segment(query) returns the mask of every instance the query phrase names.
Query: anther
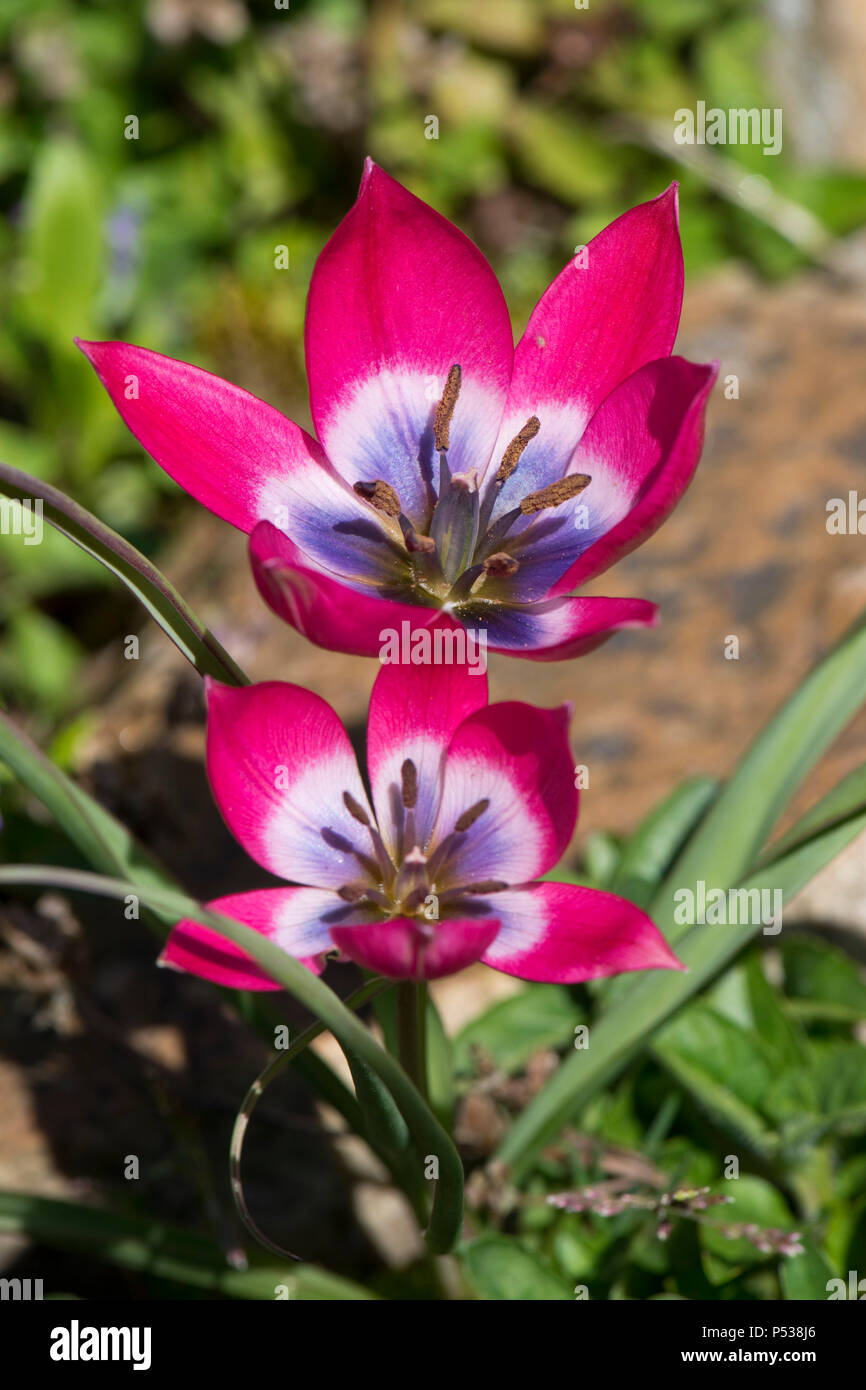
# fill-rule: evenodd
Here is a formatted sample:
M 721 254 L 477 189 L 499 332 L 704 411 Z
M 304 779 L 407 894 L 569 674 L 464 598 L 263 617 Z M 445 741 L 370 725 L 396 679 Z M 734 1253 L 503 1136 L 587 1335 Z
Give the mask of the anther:
M 540 429 L 540 422 L 537 416 L 531 416 L 507 447 L 495 476 L 496 483 L 503 484 L 516 469 L 522 454 L 529 443 L 538 433 Z
M 353 486 L 355 492 L 367 501 L 377 510 L 391 517 L 398 517 L 402 511 L 398 495 L 393 487 L 382 479 L 371 481 L 358 480 Z
M 491 880 L 465 885 L 461 891 L 472 894 L 486 894 L 504 891 L 508 889 L 509 884 L 504 881 Z
M 497 552 L 486 559 L 483 563 L 483 574 L 493 577 L 512 577 L 521 567 L 516 559 L 504 552 Z
M 437 405 L 434 420 L 434 436 L 435 446 L 438 452 L 447 451 L 450 446 L 450 426 L 462 383 L 462 372 L 459 364 L 454 364 L 450 368 L 443 394 Z
M 486 810 L 490 805 L 489 799 L 483 799 L 476 803 L 460 816 L 455 825 L 455 830 L 459 832 L 463 832 L 469 829 L 475 822 Z
M 344 803 L 349 812 L 356 821 L 365 826 L 369 826 L 371 821 L 361 805 L 356 801 L 348 791 L 344 791 L 343 796 Z
M 519 503 L 519 508 L 523 515 L 530 515 L 549 508 L 555 508 L 582 492 L 591 483 L 591 476 L 575 472 L 535 492 L 529 494 Z
M 415 765 L 409 758 L 402 763 L 401 774 L 401 789 L 403 806 L 407 809 L 412 809 L 416 806 L 418 790 L 417 779 L 417 771 Z

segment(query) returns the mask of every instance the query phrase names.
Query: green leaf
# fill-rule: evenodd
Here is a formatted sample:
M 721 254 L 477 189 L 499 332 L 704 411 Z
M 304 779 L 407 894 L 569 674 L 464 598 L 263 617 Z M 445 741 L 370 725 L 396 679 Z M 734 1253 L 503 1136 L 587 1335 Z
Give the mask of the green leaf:
M 718 1228 L 735 1224 L 755 1224 L 763 1228 L 795 1229 L 790 1211 L 776 1188 L 763 1179 L 750 1174 L 744 1174 L 737 1178 L 715 1184 L 715 1192 L 734 1199 L 730 1205 L 711 1207 L 703 1214 L 705 1219 L 699 1227 L 701 1247 L 709 1254 L 726 1265 L 745 1266 L 761 1263 L 771 1258 L 742 1237 L 734 1239 L 724 1236 Z
M 93 303 L 102 278 L 103 242 L 100 192 L 94 166 L 82 147 L 65 135 L 43 143 L 34 164 L 26 197 L 22 306 L 31 327 L 45 341 L 68 352 L 73 352 L 73 335 L 91 320 Z
M 615 874 L 609 886 L 611 892 L 628 898 L 642 908 L 646 907 L 675 856 L 706 813 L 718 794 L 720 784 L 716 778 L 697 776 L 684 782 L 651 811 L 625 845 Z
M 453 1144 L 394 1057 L 377 1044 L 368 1030 L 327 985 L 300 963 L 260 933 L 177 892 L 88 873 L 45 866 L 0 866 L 0 885 L 46 885 L 121 899 L 135 893 L 145 907 L 171 915 L 174 922 L 189 917 L 225 937 L 254 959 L 275 980 L 329 1028 L 349 1059 L 367 1065 L 389 1090 L 413 1136 L 417 1156 L 435 1155 L 439 1161 L 439 1172 L 426 1239 L 431 1250 L 438 1253 L 449 1250 L 459 1235 L 462 1218 L 463 1171 L 461 1161 Z
M 859 968 L 841 949 L 813 936 L 792 935 L 783 939 L 781 947 L 786 993 L 799 1000 L 825 1004 L 846 1010 L 845 1021 L 853 1016 L 854 1020 L 866 1018 L 866 987 Z
M 803 1253 L 783 1259 L 780 1268 L 780 1280 L 785 1300 L 816 1301 L 826 1302 L 828 1294 L 827 1284 L 834 1276 L 834 1272 L 823 1253 L 814 1242 L 802 1239 Z
M 468 1280 L 483 1300 L 508 1301 L 562 1301 L 571 1299 L 571 1291 L 549 1266 L 522 1248 L 515 1238 L 496 1235 L 481 1237 L 461 1247 L 459 1253 Z
M 149 560 L 124 539 L 58 489 L 6 464 L 0 463 L 0 493 L 21 500 L 41 500 L 45 520 L 94 557 L 120 579 L 197 670 L 232 685 L 246 685 L 247 679 L 211 633 L 203 627 L 177 591 Z
M 190 1232 L 144 1217 L 118 1213 L 24 1193 L 0 1191 L 0 1231 L 23 1236 L 54 1249 L 79 1253 L 154 1278 L 178 1283 L 218 1296 L 240 1299 L 275 1300 L 279 1286 L 285 1287 L 292 1300 L 369 1300 L 377 1296 L 347 1280 L 311 1265 L 301 1264 L 282 1265 L 258 1263 L 243 1271 L 233 1268 L 214 1244 Z
M 774 1150 L 776 1139 L 761 1112 L 761 1101 L 773 1080 L 773 1071 L 757 1037 L 703 1004 L 696 1003 L 680 1013 L 655 1039 L 653 1052 L 714 1123 L 766 1157 Z
M 498 1068 L 510 1074 L 520 1070 L 532 1055 L 540 1050 L 559 1047 L 572 1037 L 574 1028 L 581 1018 L 580 1011 L 565 987 L 545 984 L 530 984 L 514 995 L 498 1002 L 465 1026 L 454 1039 L 455 1067 L 458 1074 L 466 1075 L 474 1073 L 473 1049 L 477 1048 L 490 1057 Z

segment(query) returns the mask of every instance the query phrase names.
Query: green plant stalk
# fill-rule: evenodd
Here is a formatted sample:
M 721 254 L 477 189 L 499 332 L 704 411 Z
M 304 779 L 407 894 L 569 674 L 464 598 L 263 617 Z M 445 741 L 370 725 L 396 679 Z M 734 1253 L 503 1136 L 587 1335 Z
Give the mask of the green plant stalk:
M 422 982 L 402 981 L 398 984 L 396 993 L 397 1039 L 398 1055 L 403 1068 L 421 1095 L 428 1100 L 426 1057 L 426 985 Z
M 452 1248 L 461 1230 L 463 1177 L 462 1165 L 456 1148 L 397 1061 L 376 1043 L 366 1028 L 322 981 L 267 938 L 229 917 L 213 912 L 182 894 L 80 871 L 65 870 L 50 866 L 14 866 L 0 867 L 0 886 L 44 885 L 122 899 L 135 894 L 146 907 L 173 915 L 175 922 L 187 917 L 209 927 L 251 956 L 267 973 L 325 1023 L 348 1055 L 368 1066 L 390 1092 L 413 1137 L 418 1155 L 434 1154 L 439 1160 L 439 1175 L 425 1239 L 432 1253 L 444 1253 Z

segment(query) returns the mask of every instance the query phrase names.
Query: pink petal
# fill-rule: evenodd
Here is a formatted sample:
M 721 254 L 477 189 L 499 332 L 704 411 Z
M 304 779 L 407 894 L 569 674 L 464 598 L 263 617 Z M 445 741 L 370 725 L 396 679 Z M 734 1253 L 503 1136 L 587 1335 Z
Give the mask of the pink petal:
M 586 497 L 591 544 L 552 588 L 551 594 L 562 594 L 604 570 L 647 539 L 672 511 L 692 479 L 702 449 L 706 402 L 717 375 L 718 363 L 700 366 L 676 356 L 646 365 L 615 390 L 595 414 L 569 464 L 568 471 L 588 473 L 593 480 L 581 498 Z
M 316 644 L 327 649 L 362 656 L 379 656 L 390 632 L 402 633 L 402 624 L 408 623 L 410 631 L 426 627 L 437 618 L 439 610 L 406 604 L 383 597 L 372 587 L 361 590 L 321 572 L 296 544 L 270 523 L 261 522 L 250 536 L 250 558 L 256 585 L 265 601 L 277 615 Z
M 532 491 L 562 476 L 585 425 L 601 403 L 618 384 L 647 362 L 669 355 L 675 340 L 682 301 L 683 267 L 678 225 L 676 183 L 658 198 L 630 210 L 597 235 L 586 248 L 586 266 L 570 261 L 541 298 L 515 351 L 514 370 L 503 423 L 493 456 L 497 462 L 506 446 L 530 416 L 537 415 L 542 425 L 538 436 L 531 442 L 509 484 Z
M 332 949 L 328 923 L 321 919 L 342 904 L 333 893 L 310 888 L 275 888 L 230 895 L 210 901 L 206 906 L 252 928 L 298 959 L 314 973 L 319 974 L 323 967 L 322 954 Z M 247 953 L 208 927 L 187 918 L 173 927 L 158 962 L 231 988 L 262 990 L 280 988 Z
M 449 857 L 447 870 L 437 877 L 437 888 L 452 887 L 495 879 L 520 883 L 548 870 L 557 863 L 570 840 L 578 814 L 573 760 L 568 739 L 569 707 L 545 711 L 520 702 L 506 702 L 480 709 L 462 722 L 448 748 L 434 842 L 441 843 L 467 811 L 486 801 L 488 806 L 464 833 L 459 845 Z
M 513 343 L 507 306 L 490 265 L 464 234 L 368 160 L 357 201 L 325 247 L 314 270 L 307 306 L 306 347 L 311 406 L 317 434 L 337 468 L 350 481 L 381 477 L 396 489 L 406 512 L 416 524 L 426 518 L 439 469 L 433 450 L 432 417 L 451 365 L 462 366 L 463 384 L 452 427 L 450 461 L 453 472 L 485 467 L 497 434 L 511 374 Z
M 502 921 L 501 932 L 483 956 L 484 963 L 511 975 L 530 980 L 570 984 L 628 971 L 665 968 L 683 969 L 651 919 L 633 904 L 612 894 L 549 881 L 499 893 L 489 901 Z
M 396 918 L 369 925 L 333 928 L 331 933 L 334 943 L 360 966 L 391 978 L 404 979 L 435 979 L 462 969 L 480 958 L 493 941 L 499 929 L 498 920 L 478 918 L 425 923 L 415 919 Z
M 530 604 L 492 605 L 482 613 L 467 605 L 456 610 L 455 615 L 470 627 L 484 627 L 490 651 L 541 661 L 557 661 L 587 654 L 620 629 L 655 625 L 657 621 L 657 606 L 643 599 L 599 597 L 558 597 Z
M 351 814 L 343 799 L 345 791 L 370 815 L 369 808 L 350 741 L 338 717 L 325 701 L 306 689 L 283 682 L 270 682 L 239 688 L 230 687 L 206 680 L 208 702 L 207 769 L 216 802 L 231 832 L 256 861 L 280 877 L 321 887 L 337 888 L 360 876 L 354 849 L 370 855 L 370 835 Z
M 336 479 L 318 443 L 274 408 L 247 392 L 206 371 L 146 349 L 119 342 L 77 342 L 91 362 L 125 423 L 149 454 L 186 491 L 219 516 L 247 533 L 262 519 L 278 520 L 297 503 L 320 506 L 331 514 L 346 490 Z
M 415 808 L 416 844 L 425 847 L 433 827 L 440 794 L 440 768 L 446 748 L 460 723 L 470 714 L 487 706 L 487 673 L 477 665 L 456 663 L 435 665 L 383 664 L 370 697 L 367 739 L 367 762 L 379 825 L 389 849 L 397 847 L 403 823 L 401 795 L 401 770 L 406 759 L 413 761 L 417 776 L 418 801 Z M 461 625 L 441 615 L 431 627 L 446 627 L 461 635 Z

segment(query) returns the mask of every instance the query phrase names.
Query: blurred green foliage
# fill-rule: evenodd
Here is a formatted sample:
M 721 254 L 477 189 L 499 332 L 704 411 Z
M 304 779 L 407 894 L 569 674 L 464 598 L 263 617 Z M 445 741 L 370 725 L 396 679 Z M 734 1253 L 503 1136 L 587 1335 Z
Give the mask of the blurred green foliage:
M 676 108 L 706 103 L 775 105 L 765 79 L 767 36 L 759 0 L 595 0 L 584 10 L 565 0 L 325 0 L 97 0 L 4 0 L 0 22 L 0 458 L 58 484 L 151 553 L 184 512 L 171 485 L 123 429 L 72 338 L 120 336 L 215 369 L 293 413 L 304 412 L 302 328 L 306 289 L 316 254 L 353 199 L 366 152 L 472 233 L 497 266 L 519 328 L 541 290 L 573 251 L 612 218 L 681 176 L 687 267 L 694 273 L 734 255 L 746 257 L 760 272 L 776 276 L 804 263 L 801 253 L 741 206 L 715 192 L 700 174 L 660 155 L 644 137 L 655 120 L 670 129 Z M 0 621 L 11 637 L 0 658 L 0 692 L 55 717 L 71 706 L 76 656 L 105 639 L 115 610 L 92 602 L 103 579 L 89 560 L 49 537 L 38 549 L 4 542 L 0 556 Z M 777 160 L 745 146 L 734 152 L 742 168 L 756 170 L 839 233 L 866 217 L 866 180 L 847 172 L 797 169 L 786 148 Z M 42 642 L 40 663 L 18 659 L 34 639 Z M 275 247 L 288 247 L 289 268 L 275 270 Z

